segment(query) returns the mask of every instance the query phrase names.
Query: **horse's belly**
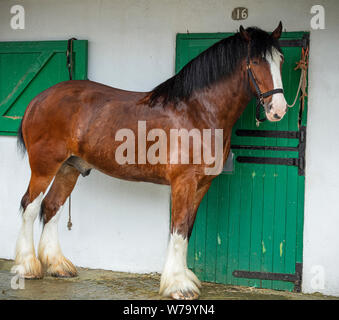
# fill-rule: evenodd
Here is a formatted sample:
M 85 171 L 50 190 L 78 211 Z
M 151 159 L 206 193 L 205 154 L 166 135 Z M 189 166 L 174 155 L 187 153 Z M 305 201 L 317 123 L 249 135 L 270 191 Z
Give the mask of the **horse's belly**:
M 98 167 L 97 169 L 102 172 L 113 177 L 125 180 L 132 181 L 149 182 L 159 184 L 169 185 L 170 183 L 166 177 L 165 178 L 165 173 L 161 174 L 158 170 L 153 169 L 153 170 L 142 168 L 142 165 L 134 165 L 130 164 L 128 165 L 122 165 L 118 167 L 106 168 L 102 168 Z
M 84 175 L 90 171 L 87 171 L 93 168 L 103 173 L 113 177 L 125 180 L 132 181 L 138 181 L 149 182 L 159 184 L 169 185 L 170 183 L 168 177 L 167 165 L 162 165 L 160 164 L 155 166 L 148 164 L 125 164 L 119 165 L 116 161 L 112 159 L 99 158 L 93 158 L 84 160 L 79 157 L 74 157 L 78 161 L 72 161 L 74 166 Z

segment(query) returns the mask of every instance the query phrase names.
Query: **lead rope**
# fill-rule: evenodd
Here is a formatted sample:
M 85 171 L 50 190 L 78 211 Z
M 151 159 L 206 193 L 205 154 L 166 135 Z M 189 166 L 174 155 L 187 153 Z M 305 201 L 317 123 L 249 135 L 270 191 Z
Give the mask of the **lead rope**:
M 72 226 L 71 215 L 71 193 L 69 196 L 69 217 L 67 225 L 68 230 L 71 230 Z
M 297 66 L 293 69 L 296 70 L 301 69 L 301 71 L 298 89 L 293 103 L 292 105 L 287 104 L 289 108 L 293 107 L 295 104 L 299 95 L 301 89 L 302 89 L 302 93 L 300 97 L 300 100 L 307 96 L 306 90 L 307 80 L 308 57 L 308 46 L 306 49 L 302 48 L 302 56 L 300 60 L 301 61 L 296 62 Z
M 296 61 L 297 66 L 293 69 L 296 70 L 300 69 L 301 71 L 299 83 L 297 92 L 294 100 L 292 104 L 292 105 L 287 104 L 289 108 L 292 108 L 296 103 L 300 92 L 301 92 L 299 100 L 300 100 L 300 107 L 298 119 L 298 129 L 300 129 L 304 108 L 304 104 L 305 98 L 307 95 L 306 89 L 307 87 L 307 77 L 308 63 L 309 47 L 307 47 L 302 49 L 301 59 L 297 62 Z
M 302 48 L 302 58 L 295 68 L 295 70 L 297 69 L 301 69 L 302 75 L 301 88 L 300 105 L 298 123 L 298 128 L 300 129 L 302 123 L 302 119 L 305 103 L 305 97 L 307 97 L 307 79 L 308 63 L 309 51 L 309 47 L 306 47 L 306 49 Z
M 77 39 L 76 38 L 72 38 L 68 40 L 66 55 L 67 59 L 67 65 L 69 76 L 69 80 L 72 80 L 73 70 L 73 41 Z M 67 226 L 68 230 L 71 230 L 72 226 L 71 215 L 71 193 L 69 196 L 69 207 L 68 205 L 69 212 L 69 216 Z

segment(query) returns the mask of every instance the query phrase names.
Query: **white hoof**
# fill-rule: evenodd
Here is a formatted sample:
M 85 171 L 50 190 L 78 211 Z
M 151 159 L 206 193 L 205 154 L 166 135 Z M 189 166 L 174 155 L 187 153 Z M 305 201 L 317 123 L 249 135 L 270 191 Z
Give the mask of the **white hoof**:
M 12 268 L 10 272 L 15 273 L 24 278 L 29 279 L 39 279 L 43 277 L 43 274 L 41 262 L 34 256 L 32 255 L 23 259 L 16 259 L 16 263 Z
M 171 297 L 177 300 L 193 300 L 198 298 L 200 294 L 200 290 L 201 284 L 199 280 L 191 270 L 185 269 L 183 272 L 179 273 L 168 274 L 164 273 L 161 278 L 160 288 L 159 293 L 166 297 Z
M 75 267 L 72 263 L 71 261 L 70 261 L 62 255 L 58 256 L 60 257 L 55 257 L 51 260 L 47 258 L 42 260 L 43 265 L 46 273 L 54 277 L 60 277 L 64 278 L 73 277 L 77 276 L 77 271 Z
M 180 299 L 191 300 L 199 298 L 200 292 L 199 287 L 201 287 L 200 282 L 193 272 L 188 269 L 186 262 L 188 240 L 184 237 L 176 232 L 172 232 L 170 240 L 164 270 L 162 274 L 159 293 L 164 296 L 169 296 L 175 299 Z

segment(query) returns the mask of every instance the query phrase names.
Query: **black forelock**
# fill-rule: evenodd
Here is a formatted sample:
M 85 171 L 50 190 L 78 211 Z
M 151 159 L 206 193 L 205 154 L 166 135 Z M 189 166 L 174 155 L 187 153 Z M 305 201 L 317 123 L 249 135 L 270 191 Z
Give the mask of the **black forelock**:
M 251 38 L 251 49 L 250 47 L 251 54 L 251 58 L 258 57 L 263 55 L 270 54 L 272 55 L 272 49 L 275 48 L 280 52 L 282 52 L 280 47 L 279 40 L 272 38 L 270 34 L 258 28 L 254 27 L 251 27 L 246 29 L 246 30 L 249 34 Z
M 200 54 L 183 67 L 176 75 L 162 83 L 153 89 L 150 94 L 150 106 L 154 106 L 160 98 L 164 106 L 168 103 L 178 103 L 180 100 L 189 99 L 194 92 L 198 90 L 210 86 L 216 82 L 229 76 L 236 70 L 240 62 L 247 57 L 248 51 L 248 43 L 238 32 L 232 36 L 221 40 Z M 251 27 L 246 29 L 249 34 L 251 39 L 250 44 L 250 54 L 251 58 L 263 56 L 267 54 L 272 54 L 272 49 L 275 48 L 281 52 L 278 40 L 272 38 L 269 33 L 255 27 Z

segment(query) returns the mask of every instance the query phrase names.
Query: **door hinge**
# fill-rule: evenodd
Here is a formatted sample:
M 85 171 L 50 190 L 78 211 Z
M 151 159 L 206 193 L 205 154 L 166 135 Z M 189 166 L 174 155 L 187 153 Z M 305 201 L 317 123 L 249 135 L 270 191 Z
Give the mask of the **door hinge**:
M 294 283 L 294 292 L 301 292 L 302 278 L 302 263 L 296 263 L 295 266 L 295 274 L 276 273 L 270 272 L 247 271 L 241 270 L 234 270 L 232 274 L 234 277 L 239 278 L 255 279 L 262 280 L 273 280 L 290 282 Z
M 309 34 L 307 33 L 305 33 L 302 37 L 301 39 L 283 39 L 279 40 L 279 43 L 281 47 L 301 47 L 305 49 L 308 47 L 309 43 Z
M 293 139 L 298 139 L 299 143 L 297 147 L 268 146 L 242 145 L 231 145 L 231 149 L 256 150 L 284 151 L 294 151 L 298 152 L 298 158 L 265 157 L 247 156 L 238 156 L 236 159 L 237 162 L 244 163 L 269 164 L 276 165 L 281 165 L 294 166 L 298 167 L 298 175 L 302 176 L 305 175 L 305 160 L 306 138 L 306 127 L 302 125 L 299 131 L 284 131 L 262 130 L 237 130 L 236 133 L 237 136 L 255 137 L 284 138 Z

